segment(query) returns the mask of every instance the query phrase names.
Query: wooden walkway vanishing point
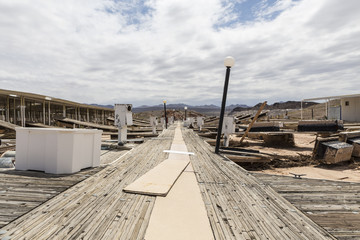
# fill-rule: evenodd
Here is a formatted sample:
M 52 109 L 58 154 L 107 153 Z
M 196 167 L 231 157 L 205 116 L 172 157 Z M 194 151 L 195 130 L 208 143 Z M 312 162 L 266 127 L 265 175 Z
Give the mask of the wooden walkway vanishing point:
M 146 195 L 123 192 L 124 188 L 169 157 L 169 153 L 162 151 L 170 149 L 176 126 L 172 126 L 157 138 L 153 138 L 138 146 L 121 157 L 115 159 L 107 167 L 40 205 L 36 208 L 11 222 L 0 230 L 0 239 L 144 239 L 155 206 L 156 198 L 164 198 Z M 193 169 L 214 239 L 334 239 L 334 237 L 316 224 L 271 188 L 268 184 L 264 184 L 236 164 L 213 153 L 213 149 L 190 130 L 182 128 L 182 135 L 188 151 L 196 154 L 189 155 L 191 164 Z M 178 231 L 188 231 L 179 227 Z M 178 234 L 174 231 L 174 240 Z

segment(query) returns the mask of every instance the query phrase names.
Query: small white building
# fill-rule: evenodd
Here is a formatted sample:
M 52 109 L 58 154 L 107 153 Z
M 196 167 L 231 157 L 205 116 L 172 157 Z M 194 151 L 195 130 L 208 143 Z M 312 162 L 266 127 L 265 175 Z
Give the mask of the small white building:
M 342 120 L 350 122 L 360 122 L 360 94 L 351 94 L 353 95 L 332 96 L 315 98 L 303 99 L 301 103 L 308 101 L 325 100 L 326 114 L 327 118 L 330 119 L 335 119 Z M 329 103 L 334 100 L 340 100 L 340 106 L 332 107 Z M 302 115 L 301 113 L 301 117 L 302 119 Z

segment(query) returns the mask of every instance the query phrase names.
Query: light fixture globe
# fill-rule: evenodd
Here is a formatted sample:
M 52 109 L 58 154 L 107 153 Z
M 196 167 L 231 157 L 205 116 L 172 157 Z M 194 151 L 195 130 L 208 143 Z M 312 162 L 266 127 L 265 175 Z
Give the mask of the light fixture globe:
M 185 106 L 184 109 L 187 110 L 187 106 Z
M 166 104 L 166 100 L 163 100 L 163 103 Z
M 230 69 L 233 65 L 234 67 L 235 59 L 233 57 L 229 56 L 227 56 L 224 61 L 224 65 L 227 67 L 230 67 Z

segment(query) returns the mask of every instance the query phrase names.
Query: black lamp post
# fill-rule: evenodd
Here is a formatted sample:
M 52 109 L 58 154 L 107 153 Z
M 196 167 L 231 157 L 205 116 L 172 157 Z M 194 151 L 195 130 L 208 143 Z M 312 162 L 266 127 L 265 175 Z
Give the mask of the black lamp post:
M 184 107 L 185 115 L 185 120 L 183 121 L 186 121 L 187 117 L 187 106 Z
M 163 100 L 164 106 L 164 111 L 165 123 L 165 127 L 167 130 L 167 120 L 166 107 L 166 100 Z
M 226 74 L 224 86 L 222 102 L 220 116 L 218 128 L 216 143 L 215 152 L 217 155 L 219 152 L 220 142 L 222 130 L 223 121 L 225 110 L 226 102 L 228 87 L 230 72 L 231 67 L 234 65 L 235 61 L 235 60 L 233 57 L 229 56 L 227 57 L 226 57 L 224 61 L 224 65 L 226 66 Z

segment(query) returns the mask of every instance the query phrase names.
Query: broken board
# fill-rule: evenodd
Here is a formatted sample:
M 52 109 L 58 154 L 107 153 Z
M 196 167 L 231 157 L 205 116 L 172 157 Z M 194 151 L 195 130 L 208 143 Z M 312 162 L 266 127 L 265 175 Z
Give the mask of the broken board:
M 189 160 L 176 160 L 166 159 L 154 168 L 123 189 L 125 192 L 157 196 L 166 196 L 169 191 L 179 176 L 187 166 L 189 164 Z
M 132 183 L 123 189 L 125 192 L 141 194 L 156 196 L 166 196 L 175 182 L 190 162 L 190 159 L 187 152 L 187 149 L 182 137 L 181 131 L 179 127 L 175 128 L 175 133 L 172 145 L 170 150 L 164 150 L 170 153 L 168 158 Z M 180 154 L 186 152 L 187 154 Z

